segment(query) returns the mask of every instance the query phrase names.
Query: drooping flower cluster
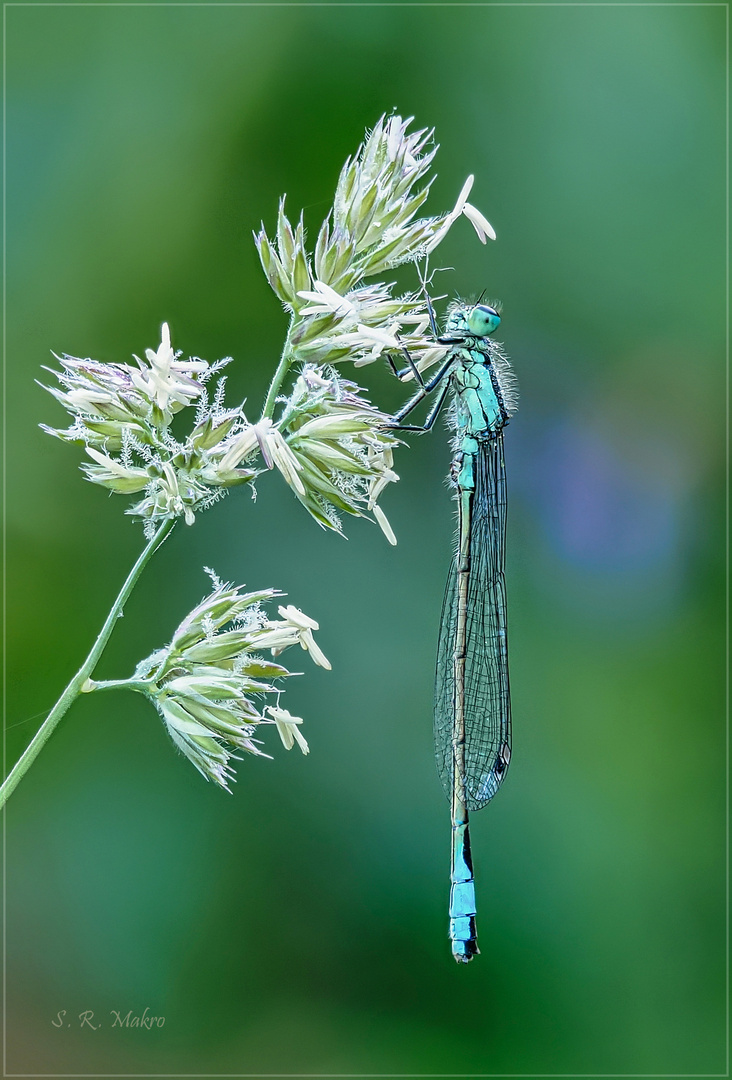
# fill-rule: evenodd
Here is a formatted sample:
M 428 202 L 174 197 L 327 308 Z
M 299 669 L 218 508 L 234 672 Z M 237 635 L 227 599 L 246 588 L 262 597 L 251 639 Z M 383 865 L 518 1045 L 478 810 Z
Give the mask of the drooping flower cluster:
M 172 348 L 168 326 L 164 323 L 160 347 L 132 365 L 60 356 L 59 388 L 48 388 L 74 418 L 69 429 L 44 429 L 65 441 L 82 443 L 91 461 L 82 466 L 88 479 L 118 493 L 140 496 L 126 512 L 144 519 L 148 536 L 164 521 L 182 516 L 188 524 L 233 486 L 253 482 L 263 468 L 276 468 L 311 515 L 324 527 L 341 531 L 340 515 L 373 515 L 392 544 L 396 540 L 376 499 L 395 476 L 391 457 L 397 441 L 389 431 L 390 418 L 368 402 L 355 384 L 335 377 L 332 365 L 349 359 L 357 368 L 385 357 L 422 372 L 443 358 L 449 346 L 439 344 L 430 328 L 430 311 L 424 294 L 393 295 L 393 285 L 364 280 L 433 251 L 460 215 L 468 216 L 483 243 L 494 230 L 467 200 L 473 177 L 465 184 L 452 211 L 435 217 L 418 217 L 430 188 L 429 174 L 436 148 L 424 152 L 432 132 L 407 132 L 410 122 L 395 116 L 379 121 L 341 173 L 331 211 L 321 226 L 312 256 L 307 253 L 303 220 L 293 229 L 280 203 L 276 240 L 270 241 L 263 228 L 255 239 L 269 283 L 292 315 L 285 346 L 259 420 L 249 421 L 242 410 L 224 407 L 224 377 L 210 397 L 206 384 L 229 360 L 212 365 L 196 358 L 185 361 Z M 192 432 L 180 441 L 170 428 L 176 414 L 188 406 L 197 409 Z M 297 373 L 291 395 L 281 394 L 294 366 Z
M 425 130 L 408 133 L 410 121 L 396 116 L 380 119 L 353 159 L 348 159 L 341 172 L 332 209 L 320 228 L 312 258 L 308 255 L 302 215 L 294 230 L 280 201 L 276 238 L 270 241 L 263 226 L 255 239 L 265 273 L 273 290 L 293 316 L 287 344 L 294 360 L 330 364 L 347 359 L 361 365 L 406 348 L 421 371 L 437 361 L 445 352 L 427 332 L 429 322 L 424 298 L 417 294 L 393 297 L 390 284 L 364 285 L 363 280 L 429 254 L 437 247 L 459 216 L 465 215 L 473 224 L 482 242 L 496 234 L 481 213 L 466 201 L 474 178 L 467 180 L 452 211 L 435 217 L 416 217 L 427 198 L 431 181 L 427 179 L 437 148 L 424 152 L 433 132 Z
M 278 469 L 299 500 L 322 527 L 342 532 L 340 513 L 361 517 L 371 512 L 392 545 L 397 542 L 385 516 L 376 501 L 387 484 L 399 479 L 393 470 L 393 449 L 399 442 L 388 429 L 389 417 L 368 402 L 355 384 L 315 365 L 305 365 L 300 374 L 276 424 L 267 418 L 248 428 L 234 441 L 221 465 L 231 471 L 258 448 L 268 467 Z
M 312 636 L 319 625 L 292 605 L 278 607 L 279 619 L 270 619 L 262 605 L 282 594 L 271 588 L 252 593 L 222 582 L 210 571 L 213 582 L 212 592 L 181 622 L 168 646 L 140 662 L 129 685 L 148 696 L 162 716 L 171 739 L 202 774 L 227 790 L 234 771 L 230 763 L 236 750 L 266 758 L 255 735 L 262 725 L 275 725 L 286 750 L 297 742 L 304 754 L 309 748 L 299 730 L 302 720 L 279 707 L 280 690 L 273 683 L 293 674 L 261 653 L 269 651 L 274 658 L 292 645 L 299 644 L 319 666 L 330 669 L 330 665 Z M 255 699 L 276 693 L 278 704 L 261 708 Z
M 41 427 L 61 440 L 82 445 L 91 461 L 82 466 L 87 478 L 111 491 L 140 497 L 126 512 L 143 519 L 150 540 L 118 596 L 91 653 L 4 784 L 6 798 L 76 694 L 125 687 L 146 695 L 157 709 L 173 742 L 204 777 L 229 791 L 238 751 L 265 758 L 258 729 L 274 725 L 285 748 L 309 753 L 300 718 L 281 707 L 279 681 L 294 674 L 275 660 L 288 647 L 299 644 L 319 667 L 331 668 L 314 637 L 319 624 L 292 605 L 278 606 L 278 619 L 270 618 L 263 605 L 282 594 L 272 588 L 253 592 L 220 581 L 211 570 L 212 590 L 178 627 L 170 644 L 141 661 L 131 679 L 96 681 L 91 676 L 133 584 L 178 517 L 190 523 L 230 487 L 253 482 L 264 469 L 277 469 L 301 503 L 322 527 L 342 532 L 341 515 L 372 516 L 392 544 L 397 542 L 377 498 L 398 477 L 393 470 L 396 421 L 408 408 L 390 417 L 371 404 L 356 384 L 336 375 L 333 365 L 348 359 L 358 368 L 383 358 L 403 358 L 412 376 L 440 360 L 450 346 L 439 343 L 428 293 L 427 256 L 434 251 L 460 216 L 468 217 L 482 242 L 496 235 L 482 214 L 467 202 L 473 180 L 469 176 L 452 210 L 436 217 L 417 217 L 430 191 L 429 171 L 437 148 L 425 151 L 432 132 L 408 132 L 410 120 L 382 118 L 341 172 L 332 209 L 321 226 L 312 255 L 307 252 L 303 219 L 293 228 L 280 202 L 276 238 L 270 241 L 263 227 L 255 240 L 270 286 L 292 315 L 285 344 L 258 421 L 249 421 L 242 407 L 226 408 L 223 376 L 211 395 L 206 384 L 230 359 L 213 364 L 174 352 L 167 323 L 162 326 L 160 346 L 132 364 L 99 362 L 63 354 L 54 373 L 61 387 L 46 387 L 73 418 L 69 428 Z M 371 277 L 424 257 L 420 292 L 394 296 L 393 284 L 367 282 Z M 189 435 L 173 435 L 173 421 L 185 407 L 196 410 Z M 282 393 L 295 374 L 290 394 Z
M 139 372 L 130 366 L 62 357 L 63 372 L 55 372 L 64 389 L 49 389 L 75 418 L 69 429 L 43 429 L 65 441 L 83 443 L 92 462 L 81 466 L 89 480 L 120 494 L 142 494 L 127 512 L 143 518 L 150 533 L 165 519 L 183 516 L 189 524 L 229 487 L 253 481 L 262 470 L 277 468 L 303 505 L 322 526 L 341 531 L 339 512 L 359 516 L 372 513 L 392 543 L 395 539 L 376 500 L 386 484 L 398 478 L 392 469 L 392 449 L 398 442 L 387 430 L 389 419 L 359 394 L 357 386 L 314 364 L 305 365 L 277 422 L 265 417 L 252 424 L 241 411 L 223 407 L 223 379 L 210 402 L 204 383 L 217 368 L 199 360 L 181 363 L 171 351 L 168 326 L 163 325 L 163 343 L 158 351 L 147 350 L 149 367 L 138 361 Z M 175 440 L 169 427 L 175 413 L 191 402 L 197 404 L 196 425 L 184 441 Z M 165 368 L 156 362 L 164 350 L 168 354 Z
M 53 372 L 62 388 L 46 387 L 75 419 L 67 430 L 41 425 L 45 431 L 65 441 L 83 444 L 93 463 L 81 466 L 89 480 L 120 494 L 144 494 L 127 512 L 146 520 L 153 529 L 164 519 L 182 516 L 191 525 L 195 511 L 211 504 L 229 487 L 251 481 L 257 474 L 252 468 L 227 469 L 221 465 L 227 451 L 227 439 L 235 438 L 246 424 L 239 410 L 226 410 L 223 405 L 223 378 L 210 401 L 204 384 L 229 361 L 211 365 L 199 359 L 184 361 L 171 348 L 169 327 L 163 323 L 160 348 L 146 350 L 146 362 L 135 357 L 138 367 L 126 364 L 108 364 L 64 355 L 58 358 L 64 370 Z M 195 403 L 197 407 L 195 426 L 184 442 L 176 440 L 169 429 L 175 413 Z
M 292 486 L 301 502 L 321 525 L 341 531 L 339 512 L 359 517 L 370 511 L 391 544 L 396 544 L 396 539 L 377 499 L 387 485 L 399 479 L 393 470 L 393 449 L 399 442 L 385 426 L 389 419 L 361 396 L 359 386 L 332 373 L 328 377 L 322 368 L 305 365 L 285 406 L 281 421 L 295 469 Z

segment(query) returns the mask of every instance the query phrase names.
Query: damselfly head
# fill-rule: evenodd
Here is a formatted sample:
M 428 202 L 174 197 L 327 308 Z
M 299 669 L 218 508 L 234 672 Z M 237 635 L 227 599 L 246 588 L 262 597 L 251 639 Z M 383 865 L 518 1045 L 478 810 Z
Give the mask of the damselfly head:
M 489 335 L 496 330 L 501 320 L 498 311 L 493 307 L 486 304 L 476 304 L 467 314 L 466 321 L 469 331 L 477 337 L 484 337 Z

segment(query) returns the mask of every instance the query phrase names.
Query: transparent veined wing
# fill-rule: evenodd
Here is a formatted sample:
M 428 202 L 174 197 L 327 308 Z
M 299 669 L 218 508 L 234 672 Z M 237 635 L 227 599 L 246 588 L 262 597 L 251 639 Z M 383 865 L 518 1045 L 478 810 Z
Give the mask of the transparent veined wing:
M 465 683 L 465 766 L 464 787 L 468 810 L 479 810 L 495 795 L 507 772 L 511 743 L 510 699 L 507 656 L 505 569 L 506 487 L 502 432 L 481 439 L 475 467 L 475 482 L 470 525 L 470 569 L 467 604 Z M 436 670 L 434 728 L 437 767 L 446 795 L 451 798 L 454 780 L 453 730 L 455 715 L 455 673 L 454 658 L 458 603 L 456 558 L 453 557 L 446 588 L 441 619 Z

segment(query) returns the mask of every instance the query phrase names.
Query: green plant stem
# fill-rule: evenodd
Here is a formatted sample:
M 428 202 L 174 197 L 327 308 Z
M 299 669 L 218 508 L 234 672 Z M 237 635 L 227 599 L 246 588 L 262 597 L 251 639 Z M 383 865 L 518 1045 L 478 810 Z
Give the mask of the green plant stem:
M 135 563 L 120 591 L 90 652 L 82 666 L 69 683 L 32 740 L 11 771 L 0 788 L 0 807 L 2 807 L 25 774 L 75 699 L 82 693 L 85 682 L 89 679 L 108 641 L 126 602 L 145 566 L 175 525 L 175 520 L 167 520 L 160 526 Z
M 293 315 L 287 335 L 280 360 L 269 387 L 260 420 L 271 418 L 274 411 L 275 403 L 292 361 L 290 336 L 294 319 Z
M 99 681 L 88 679 L 81 689 L 81 693 L 89 693 L 99 691 L 121 689 L 125 689 L 142 693 L 147 693 L 155 684 L 155 680 L 137 680 L 131 677 L 130 679 L 110 680 Z

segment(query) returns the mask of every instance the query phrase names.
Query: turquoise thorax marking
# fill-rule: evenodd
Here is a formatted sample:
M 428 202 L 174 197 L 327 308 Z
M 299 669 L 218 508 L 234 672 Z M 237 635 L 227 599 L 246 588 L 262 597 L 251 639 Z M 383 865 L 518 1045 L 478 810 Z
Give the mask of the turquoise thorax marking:
M 496 393 L 490 367 L 489 357 L 479 348 L 461 349 L 461 363 L 457 364 L 454 373 L 454 383 L 457 400 L 457 430 L 460 437 L 464 435 L 480 436 L 500 430 L 504 423 L 501 408 Z
M 491 374 L 489 357 L 480 348 L 480 342 L 475 341 L 472 348 L 461 348 L 460 353 L 460 362 L 456 365 L 453 376 L 456 399 L 457 439 L 462 460 L 457 482 L 461 490 L 473 490 L 475 486 L 474 463 L 479 450 L 478 438 L 500 430 L 505 423 Z

